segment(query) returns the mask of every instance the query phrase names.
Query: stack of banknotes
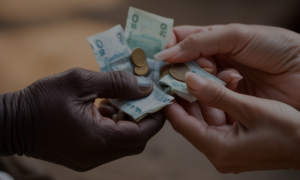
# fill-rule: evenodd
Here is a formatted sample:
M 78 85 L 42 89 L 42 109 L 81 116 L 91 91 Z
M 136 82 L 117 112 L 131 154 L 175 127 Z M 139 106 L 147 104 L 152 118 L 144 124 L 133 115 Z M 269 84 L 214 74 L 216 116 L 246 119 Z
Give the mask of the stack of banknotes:
M 190 94 L 185 83 L 178 81 L 167 74 L 163 77 L 160 77 L 160 68 L 166 63 L 162 61 L 156 61 L 153 55 L 163 50 L 164 50 L 171 35 L 174 21 L 173 19 L 166 18 L 131 7 L 129 9 L 126 25 L 125 33 L 120 25 L 115 26 L 109 30 L 92 36 L 87 38 L 93 50 L 94 54 L 102 72 L 119 71 L 124 71 L 133 74 L 134 72 L 133 68 L 134 66 L 131 61 L 131 54 L 133 49 L 140 48 L 145 51 L 147 58 L 147 63 L 149 67 L 149 74 L 146 76 L 153 81 L 153 92 L 147 97 L 131 101 L 127 101 L 116 99 L 110 99 L 110 102 L 115 106 L 129 115 L 136 123 L 149 114 L 156 112 L 165 106 L 170 104 L 173 99 L 172 95 L 176 94 L 190 102 L 196 101 L 196 98 Z M 225 85 L 225 83 L 200 68 L 195 62 L 192 61 L 185 64 L 192 72 Z

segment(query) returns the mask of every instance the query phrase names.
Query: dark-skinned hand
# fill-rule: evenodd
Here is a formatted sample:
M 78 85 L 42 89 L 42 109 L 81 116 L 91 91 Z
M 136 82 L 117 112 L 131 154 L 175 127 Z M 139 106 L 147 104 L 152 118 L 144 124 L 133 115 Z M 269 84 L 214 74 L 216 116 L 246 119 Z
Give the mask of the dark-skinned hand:
M 77 68 L 39 80 L 21 91 L 0 95 L 0 156 L 7 156 L 16 154 L 29 156 L 62 165 L 78 171 L 85 171 L 122 157 L 141 153 L 144 149 L 147 141 L 161 129 L 165 121 L 161 112 L 150 115 L 138 123 L 122 120 L 120 115 L 117 121 L 110 119 L 112 110 L 106 107 L 100 105 L 99 110 L 94 104 L 95 98 L 106 98 L 135 99 L 147 96 L 152 92 L 152 82 L 146 78 L 134 76 L 120 71 L 104 73 Z

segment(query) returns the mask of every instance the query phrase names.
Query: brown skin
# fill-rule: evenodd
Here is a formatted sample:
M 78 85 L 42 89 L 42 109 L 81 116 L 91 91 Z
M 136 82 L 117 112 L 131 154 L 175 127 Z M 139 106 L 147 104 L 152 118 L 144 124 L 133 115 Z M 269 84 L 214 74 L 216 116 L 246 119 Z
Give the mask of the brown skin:
M 122 120 L 116 122 L 109 118 L 111 115 L 109 108 L 101 108 L 97 109 L 93 102 L 97 98 L 110 98 L 133 99 L 144 97 L 148 95 L 152 92 L 152 88 L 145 91 L 139 91 L 136 77 L 124 72 L 115 72 L 103 73 L 77 68 L 39 80 L 21 91 L 0 95 L 0 156 L 10 156 L 16 154 L 29 156 L 62 165 L 77 171 L 86 171 L 105 163 L 127 156 L 141 153 L 144 149 L 147 141 L 161 129 L 165 121 L 164 116 L 159 112 L 151 115 L 138 123 Z

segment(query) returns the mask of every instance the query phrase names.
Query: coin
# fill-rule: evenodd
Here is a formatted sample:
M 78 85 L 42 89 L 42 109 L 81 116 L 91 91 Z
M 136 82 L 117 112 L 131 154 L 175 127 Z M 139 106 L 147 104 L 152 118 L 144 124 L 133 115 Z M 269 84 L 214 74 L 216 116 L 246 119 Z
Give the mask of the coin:
M 166 75 L 169 74 L 169 70 L 172 65 L 173 64 L 166 64 L 162 66 L 160 70 L 160 78 L 162 78 Z
M 160 69 L 160 76 L 162 76 L 163 75 L 165 71 L 169 71 L 169 68 L 173 65 L 171 64 L 167 64 L 163 65 Z
M 180 81 L 185 82 L 185 74 L 191 70 L 184 64 L 180 63 L 181 64 L 174 64 L 170 67 L 169 71 L 171 76 L 175 79 Z
M 143 49 L 139 48 L 135 48 L 132 52 L 131 57 L 131 59 L 134 65 L 135 64 L 137 66 L 141 67 L 145 65 L 147 61 L 146 55 Z
M 136 75 L 140 76 L 144 76 L 148 75 L 149 71 L 149 68 L 147 64 L 143 65 L 145 66 L 138 67 L 140 66 L 135 66 L 134 71 Z

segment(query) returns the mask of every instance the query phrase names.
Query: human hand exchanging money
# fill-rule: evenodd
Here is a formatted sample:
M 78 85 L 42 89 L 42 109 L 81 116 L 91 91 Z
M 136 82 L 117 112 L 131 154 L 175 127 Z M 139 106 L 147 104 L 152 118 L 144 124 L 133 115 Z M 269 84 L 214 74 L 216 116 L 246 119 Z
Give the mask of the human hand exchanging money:
M 48 161 L 62 165 L 78 171 L 85 171 L 100 165 L 122 157 L 137 154 L 142 152 L 148 140 L 158 132 L 162 127 L 165 120 L 161 112 L 150 115 L 138 123 L 123 120 L 115 121 L 106 116 L 109 116 L 110 110 L 101 106 L 98 110 L 94 104 L 95 98 L 109 98 L 132 99 L 144 97 L 150 94 L 153 86 L 151 81 L 143 77 L 137 77 L 121 71 L 102 73 L 77 68 L 52 76 L 39 80 L 21 91 L 0 95 L 0 128 L 1 138 L 0 155 L 8 156 L 16 154 L 20 155 L 24 155 Z
M 220 172 L 225 173 L 233 172 L 237 173 L 247 171 L 273 169 L 300 168 L 300 137 L 299 133 L 300 125 L 300 113 L 295 109 L 300 109 L 300 75 L 300 62 L 299 58 L 300 46 L 300 36 L 290 31 L 279 28 L 260 26 L 250 26 L 233 24 L 224 26 L 194 27 L 180 27 L 174 28 L 174 35 L 169 42 L 170 48 L 156 55 L 157 60 L 166 59 L 167 62 L 176 63 L 194 60 L 203 68 L 209 68 L 208 71 L 227 83 L 227 88 L 217 83 L 204 79 L 197 75 L 190 73 L 186 73 L 186 82 L 190 92 L 200 101 L 196 103 L 200 106 L 203 118 L 196 106 L 179 99 L 178 102 L 164 108 L 164 112 L 176 131 L 180 133 L 186 138 L 199 150 L 205 154 Z

